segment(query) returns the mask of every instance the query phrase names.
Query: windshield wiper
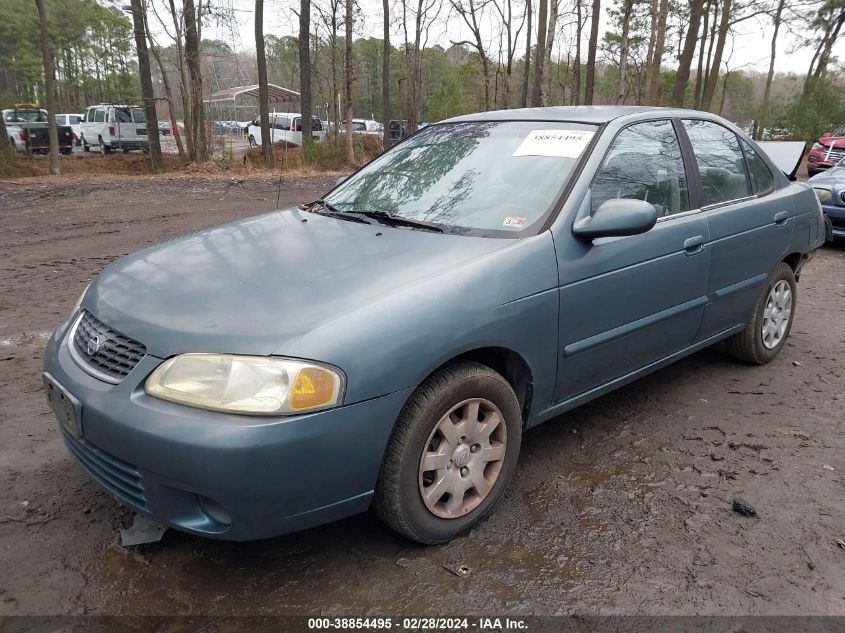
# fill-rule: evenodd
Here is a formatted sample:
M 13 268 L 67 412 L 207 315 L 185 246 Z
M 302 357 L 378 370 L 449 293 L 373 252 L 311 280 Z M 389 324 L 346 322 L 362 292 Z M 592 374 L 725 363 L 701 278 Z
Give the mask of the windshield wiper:
M 371 223 L 359 216 L 344 212 L 341 211 L 321 198 L 309 204 L 308 208 L 311 212 L 331 216 L 338 217 L 344 220 L 360 223 L 369 224 Z M 316 210 L 317 207 L 322 207 L 325 211 Z
M 348 213 L 359 214 L 376 220 L 384 224 L 391 226 L 403 226 L 443 233 L 443 228 L 436 224 L 420 220 L 413 219 L 400 216 L 396 216 L 384 211 L 352 211 Z

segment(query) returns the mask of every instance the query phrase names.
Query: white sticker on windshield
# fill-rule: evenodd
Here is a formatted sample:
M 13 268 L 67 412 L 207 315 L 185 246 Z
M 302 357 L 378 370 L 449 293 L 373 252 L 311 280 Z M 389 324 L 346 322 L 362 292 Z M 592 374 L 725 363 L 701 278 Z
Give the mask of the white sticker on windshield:
M 576 158 L 579 156 L 594 135 L 594 131 L 584 130 L 532 130 L 518 148 L 514 151 L 513 156 L 542 156 Z

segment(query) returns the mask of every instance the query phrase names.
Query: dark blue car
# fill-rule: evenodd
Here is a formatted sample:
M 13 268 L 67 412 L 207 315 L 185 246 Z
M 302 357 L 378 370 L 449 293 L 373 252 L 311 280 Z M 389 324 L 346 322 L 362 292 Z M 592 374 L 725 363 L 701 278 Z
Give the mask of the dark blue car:
M 831 168 L 810 178 L 809 182 L 817 196 L 830 227 L 831 239 L 845 239 L 845 157 Z
M 524 431 L 705 347 L 724 340 L 734 356 L 752 363 L 767 363 L 781 351 L 794 319 L 801 267 L 824 240 L 822 212 L 811 187 L 788 180 L 751 139 L 717 116 L 693 111 L 626 107 L 574 107 L 487 112 L 434 124 L 401 142 L 313 203 L 220 226 L 135 253 L 111 264 L 90 286 L 50 340 L 45 355 L 45 388 L 70 453 L 96 482 L 125 505 L 180 530 L 216 538 L 242 540 L 276 536 L 374 508 L 386 524 L 422 544 L 444 542 L 468 531 L 491 511 L 514 472 Z

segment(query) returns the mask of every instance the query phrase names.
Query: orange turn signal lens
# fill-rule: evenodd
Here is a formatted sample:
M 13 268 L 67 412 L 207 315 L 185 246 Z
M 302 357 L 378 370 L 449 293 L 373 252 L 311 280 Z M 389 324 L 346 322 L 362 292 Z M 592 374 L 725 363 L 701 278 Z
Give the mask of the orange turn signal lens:
M 332 372 L 316 367 L 305 367 L 298 371 L 291 384 L 289 403 L 290 408 L 298 411 L 320 407 L 333 402 L 337 396 L 339 386 L 337 378 Z

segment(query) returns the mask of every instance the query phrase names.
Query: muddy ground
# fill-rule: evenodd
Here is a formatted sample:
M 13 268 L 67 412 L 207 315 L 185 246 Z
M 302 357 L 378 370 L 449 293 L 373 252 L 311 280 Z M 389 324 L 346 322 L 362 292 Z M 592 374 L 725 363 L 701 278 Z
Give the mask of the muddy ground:
M 86 283 L 114 258 L 169 237 L 276 207 L 317 198 L 336 177 L 284 178 L 278 195 L 278 180 L 181 177 L 169 179 L 118 178 L 87 183 L 59 180 L 0 186 L 0 614 L 276 614 L 449 613 L 845 614 L 845 248 L 827 246 L 806 268 L 800 283 L 797 318 L 785 351 L 767 367 L 744 366 L 715 349 L 704 351 L 527 433 L 516 478 L 489 520 L 466 537 L 445 546 L 424 548 L 405 542 L 368 514 L 305 532 L 251 544 L 220 543 L 169 531 L 160 544 L 121 549 L 117 532 L 131 516 L 96 486 L 68 456 L 43 396 L 39 371 L 45 338 L 71 307 Z M 749 519 L 730 510 L 737 495 L 754 504 L 759 516 Z M 470 569 L 464 578 L 450 571 L 462 564 Z

